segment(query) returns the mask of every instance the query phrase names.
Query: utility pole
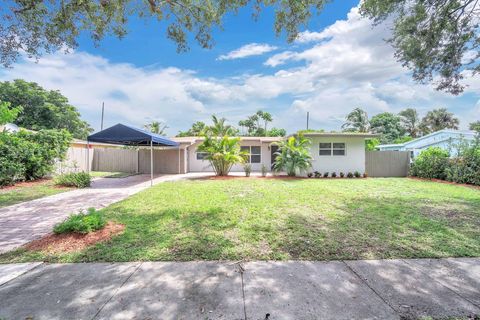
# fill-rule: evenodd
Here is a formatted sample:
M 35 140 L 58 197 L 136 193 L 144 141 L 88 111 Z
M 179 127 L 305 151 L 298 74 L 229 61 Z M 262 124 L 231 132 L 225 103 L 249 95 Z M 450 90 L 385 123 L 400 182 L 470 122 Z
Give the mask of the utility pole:
M 309 113 L 307 110 L 307 118 L 306 129 L 309 130 Z
M 101 122 L 101 130 L 103 130 L 104 114 L 104 102 L 102 102 L 102 107 Z

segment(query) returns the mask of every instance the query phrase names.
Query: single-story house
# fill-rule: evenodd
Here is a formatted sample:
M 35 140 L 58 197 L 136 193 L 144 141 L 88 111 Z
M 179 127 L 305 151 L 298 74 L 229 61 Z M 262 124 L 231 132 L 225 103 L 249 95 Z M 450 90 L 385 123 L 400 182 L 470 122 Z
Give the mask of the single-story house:
M 414 158 L 424 150 L 430 147 L 438 147 L 448 151 L 453 156 L 457 155 L 459 144 L 466 142 L 471 142 L 474 140 L 477 133 L 474 131 L 465 131 L 444 129 L 444 130 L 437 131 L 432 133 L 407 142 L 399 144 L 390 144 L 378 145 L 377 148 L 381 151 L 410 151 L 412 160 Z
M 328 133 L 320 132 L 318 133 L 305 133 L 304 136 L 311 140 L 311 154 L 313 158 L 311 171 L 328 172 L 353 172 L 357 171 L 361 173 L 365 172 L 365 140 L 375 137 L 375 135 L 364 133 Z M 240 137 L 240 143 L 241 149 L 249 153 L 248 163 L 252 165 L 252 171 L 261 171 L 263 165 L 270 171 L 275 160 L 275 154 L 278 150 L 276 143 L 286 138 L 280 137 Z M 175 137 L 170 139 L 180 144 L 180 149 L 186 150 L 181 154 L 186 158 L 182 162 L 185 166 L 181 172 L 206 172 L 213 171 L 208 161 L 204 159 L 205 154 L 197 150 L 203 139 L 202 137 Z M 232 169 L 233 172 L 239 172 L 244 170 L 242 165 L 235 165 Z

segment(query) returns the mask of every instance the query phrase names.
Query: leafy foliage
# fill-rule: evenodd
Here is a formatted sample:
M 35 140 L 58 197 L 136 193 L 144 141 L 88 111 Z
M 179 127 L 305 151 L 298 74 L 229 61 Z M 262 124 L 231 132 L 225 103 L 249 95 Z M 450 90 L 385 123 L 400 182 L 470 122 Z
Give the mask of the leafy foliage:
M 369 139 L 365 140 L 365 150 L 368 151 L 375 151 L 377 146 L 380 144 L 380 140 L 376 138 L 371 138 L 373 139 Z
M 417 112 L 416 109 L 411 108 L 407 108 L 407 109 L 401 111 L 399 114 L 401 121 L 401 123 L 405 131 L 408 135 L 408 136 L 412 138 L 416 138 L 420 133 L 420 120 Z
M 67 50 L 75 48 L 80 34 L 88 33 L 97 45 L 107 34 L 122 38 L 127 34 L 127 23 L 132 16 L 163 22 L 168 38 L 176 42 L 178 51 L 187 51 L 190 33 L 202 48 L 212 48 L 214 41 L 212 34 L 213 29 L 222 27 L 222 21 L 227 14 L 236 12 L 243 7 L 253 8 L 253 13 L 256 18 L 265 7 L 275 13 L 274 28 L 277 34 L 285 32 L 290 43 L 297 37 L 298 27 L 306 23 L 316 11 L 320 11 L 329 0 L 307 0 L 303 1 L 267 0 L 207 0 L 203 1 L 181 0 L 157 1 L 153 0 L 141 1 L 125 0 L 103 1 L 88 0 L 44 1 L 34 1 L 12 0 L 0 14 L 0 38 L 5 40 L 0 43 L 0 62 L 7 66 L 16 61 L 22 51 L 31 56 L 36 57 L 62 49 Z
M 58 185 L 69 187 L 84 188 L 89 187 L 91 184 L 91 177 L 88 173 L 84 172 L 72 172 L 68 173 L 63 173 L 55 177 L 55 183 Z
M 478 136 L 472 144 L 466 143 L 462 144 L 458 149 L 458 154 L 450 162 L 446 170 L 446 179 L 453 182 L 471 184 L 476 185 L 480 185 L 480 136 Z
M 66 130 L 42 130 L 35 133 L 22 130 L 16 133 L 4 132 L 0 133 L 0 185 L 9 185 L 18 181 L 39 179 L 53 172 L 55 161 L 64 159 L 72 136 Z
M 448 112 L 446 108 L 442 108 L 438 109 L 430 110 L 422 120 L 421 125 L 421 129 L 424 134 L 428 134 L 437 131 L 445 129 L 453 129 L 457 130 L 459 123 L 459 119 L 455 117 L 453 113 Z
M 2 101 L 10 103 L 10 107 L 16 109 L 21 107 L 21 111 L 17 115 L 17 117 L 14 123 L 21 127 L 32 130 L 53 129 L 65 129 L 71 133 L 73 137 L 83 139 L 93 130 L 86 121 L 81 120 L 80 115 L 76 108 L 68 103 L 68 99 L 59 92 L 54 90 L 48 91 L 37 84 L 33 82 L 27 82 L 23 80 L 15 80 L 12 82 L 0 82 L 0 101 Z
M 360 108 L 356 108 L 346 116 L 346 121 L 342 126 L 343 131 L 350 132 L 369 132 L 369 122 L 368 115 L 365 111 Z
M 153 121 L 150 123 L 145 125 L 144 128 L 149 131 L 156 134 L 164 136 L 166 135 L 166 132 L 165 131 L 168 127 L 165 123 L 157 121 Z
M 246 118 L 248 119 L 241 120 L 237 123 L 242 129 L 242 135 L 247 136 L 285 136 L 287 132 L 283 129 L 275 128 L 268 130 L 268 123 L 273 122 L 273 116 L 268 112 L 259 110 L 254 114 Z
M 446 170 L 448 166 L 449 160 L 449 153 L 446 151 L 438 147 L 431 147 L 423 151 L 422 151 L 414 161 L 411 168 L 411 175 L 423 178 L 432 179 L 446 179 Z
M 186 131 L 180 131 L 177 135 L 177 137 L 184 137 L 197 136 L 201 136 L 205 133 L 207 126 L 204 122 L 200 121 L 196 121 L 198 122 L 193 123 L 192 127 Z
M 207 153 L 205 159 L 209 161 L 217 176 L 227 176 L 234 164 L 244 163 L 247 155 L 246 153 L 241 151 L 240 146 L 240 138 L 232 138 L 228 136 L 219 137 L 210 135 L 205 135 L 205 139 L 198 147 L 197 151 Z
M 478 121 L 476 121 L 469 124 L 469 129 L 472 130 L 479 132 L 480 132 L 480 120 Z
M 4 125 L 4 124 L 12 122 L 15 120 L 22 109 L 21 107 L 15 107 L 13 108 L 9 106 L 12 105 L 8 102 L 0 101 L 0 125 Z
M 66 220 L 54 226 L 53 232 L 57 234 L 72 233 L 70 232 L 85 234 L 98 230 L 102 229 L 106 224 L 106 220 L 102 212 L 98 211 L 93 208 L 89 208 L 85 214 L 81 212 L 77 214 L 70 215 Z
M 278 143 L 279 149 L 275 160 L 274 167 L 275 171 L 280 171 L 285 170 L 289 176 L 295 176 L 298 171 L 301 172 L 307 171 L 311 166 L 311 162 L 312 158 L 310 154 L 310 149 L 311 141 L 303 136 L 302 134 L 298 134 Z
M 399 116 L 393 114 L 388 112 L 384 112 L 376 115 L 372 117 L 370 121 L 371 131 L 377 133 L 381 135 L 380 140 L 383 143 L 390 143 L 401 137 L 405 134 L 405 131 L 401 124 Z
M 478 62 L 480 40 L 478 22 L 480 10 L 480 2 L 473 0 L 443 0 L 433 1 L 415 0 L 411 1 L 399 0 L 364 0 L 361 5 L 361 15 L 374 19 L 377 24 L 391 17 L 394 21 L 393 34 L 390 41 L 396 51 L 395 55 L 402 64 L 413 71 L 413 77 L 416 81 L 424 83 L 436 81 L 436 88 L 455 94 L 461 93 L 465 87 L 460 83 L 465 73 L 477 73 L 480 69 Z

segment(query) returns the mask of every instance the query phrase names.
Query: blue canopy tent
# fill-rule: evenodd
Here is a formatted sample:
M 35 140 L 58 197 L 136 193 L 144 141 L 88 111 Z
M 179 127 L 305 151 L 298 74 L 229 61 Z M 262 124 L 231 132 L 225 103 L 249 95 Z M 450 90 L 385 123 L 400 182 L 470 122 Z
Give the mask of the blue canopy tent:
M 150 161 L 151 185 L 153 185 L 153 146 L 172 147 L 179 147 L 179 144 L 162 136 L 137 128 L 122 124 L 117 124 L 113 126 L 91 135 L 87 137 L 87 163 L 89 163 L 89 143 L 92 142 L 112 144 L 134 146 L 150 146 Z

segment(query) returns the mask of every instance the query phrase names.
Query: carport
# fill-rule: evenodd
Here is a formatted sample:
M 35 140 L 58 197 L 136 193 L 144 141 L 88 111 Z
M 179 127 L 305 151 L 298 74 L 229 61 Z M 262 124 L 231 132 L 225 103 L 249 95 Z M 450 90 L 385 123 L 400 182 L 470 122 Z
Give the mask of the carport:
M 91 135 L 87 137 L 87 164 L 89 163 L 89 143 L 94 142 L 112 144 L 129 146 L 150 147 L 150 165 L 151 185 L 153 185 L 153 147 L 167 147 L 179 149 L 179 165 L 180 163 L 180 154 L 179 143 L 175 142 L 164 137 L 138 128 L 122 124 L 117 124 L 113 126 Z M 87 165 L 88 170 L 89 170 L 89 166 Z

